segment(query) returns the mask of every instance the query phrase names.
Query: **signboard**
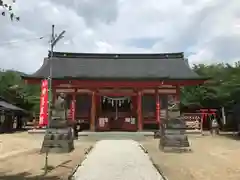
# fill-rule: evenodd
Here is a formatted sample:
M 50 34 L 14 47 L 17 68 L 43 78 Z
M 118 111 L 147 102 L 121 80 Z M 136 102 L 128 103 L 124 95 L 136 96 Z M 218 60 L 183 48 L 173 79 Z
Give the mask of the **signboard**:
M 127 117 L 126 119 L 125 117 L 125 122 L 132 124 L 135 124 L 136 123 L 136 119 L 132 117 Z
M 48 123 L 48 81 L 46 80 L 42 80 L 41 89 L 40 105 L 40 109 L 39 126 L 41 127 L 46 126 Z
M 130 118 L 131 122 L 129 123 L 134 124 L 135 124 L 135 118 Z
M 72 122 L 75 121 L 75 100 L 72 100 L 70 105 L 70 109 L 68 115 L 68 119 L 72 120 Z
M 105 125 L 105 118 L 99 118 L 99 127 L 104 127 Z
M 183 115 L 183 119 L 185 122 L 187 130 L 188 129 L 199 129 L 200 131 L 201 127 L 201 115 L 202 117 L 201 113 L 186 113 Z
M 103 128 L 107 125 L 105 124 L 108 123 L 108 118 L 100 118 L 98 119 L 99 123 L 98 121 L 99 125 L 100 126 L 98 127 Z
M 166 119 L 167 117 L 167 110 L 165 109 L 161 109 L 160 112 L 160 119 Z

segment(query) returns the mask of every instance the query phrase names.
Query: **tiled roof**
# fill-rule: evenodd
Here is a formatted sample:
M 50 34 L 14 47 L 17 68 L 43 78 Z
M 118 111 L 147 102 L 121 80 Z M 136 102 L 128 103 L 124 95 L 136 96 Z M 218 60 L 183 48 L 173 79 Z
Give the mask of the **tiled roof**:
M 0 101 L 0 106 L 1 108 L 15 111 L 23 111 L 24 113 L 25 109 L 24 111 L 23 109 L 9 103 L 5 101 Z
M 86 53 L 76 53 L 54 52 L 52 60 L 52 77 L 57 79 L 68 78 L 91 79 L 134 79 L 138 80 L 145 79 L 190 79 L 203 79 L 192 70 L 188 65 L 184 59 L 183 53 L 175 53 L 153 54 L 108 54 Z M 24 76 L 24 78 L 45 78 L 49 76 L 50 62 L 46 57 L 43 64 L 38 71 L 31 75 Z

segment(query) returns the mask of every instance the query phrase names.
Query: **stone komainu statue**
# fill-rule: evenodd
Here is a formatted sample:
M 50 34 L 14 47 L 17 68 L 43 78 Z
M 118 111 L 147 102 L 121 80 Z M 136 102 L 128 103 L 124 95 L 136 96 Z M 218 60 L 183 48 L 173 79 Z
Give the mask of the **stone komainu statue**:
M 47 151 L 50 152 L 64 153 L 71 152 L 74 148 L 74 141 L 73 143 L 74 138 L 73 136 L 72 129 L 69 124 L 67 118 L 67 108 L 65 99 L 63 94 L 61 94 L 56 101 L 53 108 L 52 114 L 52 118 L 49 122 L 49 128 L 46 133 L 44 137 L 44 139 L 41 150 L 42 153 Z
M 67 119 L 67 105 L 63 94 L 60 94 L 60 95 L 56 101 L 53 108 L 52 109 L 52 118 L 49 125 L 50 128 L 61 128 L 68 127 L 69 125 Z
M 185 134 L 186 126 L 185 122 L 180 115 L 179 104 L 179 102 L 174 103 L 176 104 L 168 104 L 168 117 L 167 117 L 165 122 L 164 123 L 162 131 L 162 136 L 160 140 L 159 145 L 160 149 L 164 150 L 165 147 L 174 148 L 189 148 L 190 146 L 188 139 L 188 136 Z
M 67 107 L 65 99 L 63 97 L 59 96 L 54 105 L 53 114 L 53 118 L 54 116 L 56 117 L 60 117 L 64 119 L 66 119 L 66 113 Z

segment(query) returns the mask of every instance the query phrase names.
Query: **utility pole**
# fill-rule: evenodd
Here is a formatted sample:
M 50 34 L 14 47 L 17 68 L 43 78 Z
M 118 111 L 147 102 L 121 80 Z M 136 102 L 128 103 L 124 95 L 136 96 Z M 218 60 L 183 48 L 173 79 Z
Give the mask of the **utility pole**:
M 52 26 L 52 33 L 50 43 L 50 50 L 49 65 L 50 65 L 49 69 L 48 86 L 49 90 L 48 95 L 49 98 L 48 103 L 48 117 L 49 121 L 51 120 L 52 110 L 52 79 L 53 67 L 53 63 L 52 61 L 53 57 L 53 53 L 54 47 L 57 43 L 58 41 L 64 37 L 65 30 L 60 33 L 59 35 L 55 35 L 55 28 L 54 30 L 55 26 L 53 24 Z
M 52 32 L 50 42 L 50 55 L 48 61 L 49 59 L 49 69 L 48 86 L 48 125 L 46 130 L 46 134 L 47 133 L 51 119 L 52 119 L 52 84 L 53 66 L 53 53 L 54 47 L 60 39 L 61 39 L 65 36 L 63 36 L 66 31 L 64 30 L 58 35 L 55 34 L 55 27 L 56 26 L 52 25 Z M 45 164 L 44 169 L 45 173 L 43 174 L 47 174 L 48 168 L 48 156 L 49 152 L 48 147 L 46 152 L 45 159 Z

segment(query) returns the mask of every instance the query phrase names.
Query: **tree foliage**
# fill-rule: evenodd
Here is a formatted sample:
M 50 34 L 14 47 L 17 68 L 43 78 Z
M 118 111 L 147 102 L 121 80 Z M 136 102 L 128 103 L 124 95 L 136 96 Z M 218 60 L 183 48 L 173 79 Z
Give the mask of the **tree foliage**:
M 5 0 L 0 0 L 0 7 L 1 15 L 4 16 L 9 15 L 10 18 L 13 22 L 14 20 L 18 21 L 21 19 L 19 18 L 21 17 L 17 16 L 16 15 L 13 11 L 13 9 L 12 5 L 13 4 L 15 3 L 16 1 L 17 0 L 12 0 L 12 3 L 12 4 L 7 3 L 5 2 L 3 1 Z
M 22 79 L 21 80 L 21 76 L 23 73 L 15 71 L 7 70 L 8 71 L 0 70 L 0 96 L 11 102 L 11 103 L 16 105 L 24 109 L 38 113 L 39 109 L 40 89 L 40 85 L 26 85 Z
M 202 76 L 205 76 L 211 78 L 203 85 L 198 86 L 186 87 L 182 88 L 182 94 L 181 98 L 183 105 L 193 104 L 197 104 L 203 107 L 215 108 L 224 107 L 231 107 L 235 103 L 240 103 L 240 62 L 236 62 L 234 66 L 227 64 L 222 64 L 204 65 L 202 64 L 193 66 L 193 70 Z

